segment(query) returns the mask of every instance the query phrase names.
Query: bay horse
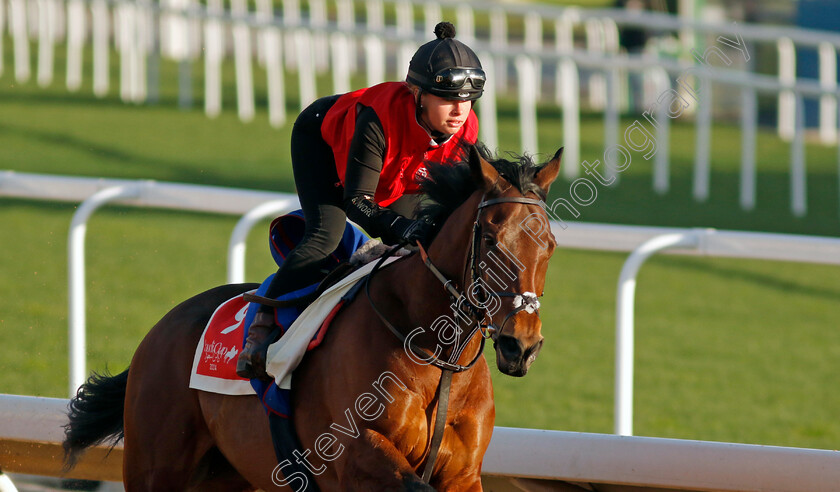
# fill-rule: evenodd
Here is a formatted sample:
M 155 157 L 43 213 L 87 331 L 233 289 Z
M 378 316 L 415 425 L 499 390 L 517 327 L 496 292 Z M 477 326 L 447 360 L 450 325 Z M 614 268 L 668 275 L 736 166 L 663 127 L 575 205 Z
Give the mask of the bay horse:
M 312 472 L 321 491 L 424 490 L 481 491 L 480 468 L 494 427 L 495 411 L 490 373 L 482 351 L 486 336 L 493 339 L 499 371 L 507 375 L 524 376 L 543 344 L 537 298 L 543 291 L 548 263 L 556 244 L 548 226 L 544 203 L 549 187 L 558 175 L 562 149 L 542 167 L 526 156 L 514 161 L 493 158 L 483 147 L 471 147 L 468 162 L 453 166 L 431 165 L 424 190 L 431 201 L 420 213 L 436 222 L 427 250 L 396 260 L 368 277 L 367 296 L 360 294 L 334 317 L 327 338 L 295 369 L 292 393 L 294 427 L 304 448 L 294 455 Z M 257 396 L 226 396 L 188 388 L 195 347 L 212 313 L 222 302 L 256 287 L 255 283 L 219 286 L 181 303 L 164 316 L 142 340 L 125 372 L 115 376 L 93 375 L 73 399 L 64 443 L 68 468 L 89 445 L 124 439 L 123 477 L 127 491 L 202 490 L 209 491 L 301 489 L 306 477 L 284 476 L 273 449 L 266 415 Z M 441 380 L 447 366 L 452 372 L 447 411 L 442 410 Z M 441 443 L 433 466 L 420 476 L 430 458 L 433 438 Z M 433 437 L 437 412 L 444 430 Z

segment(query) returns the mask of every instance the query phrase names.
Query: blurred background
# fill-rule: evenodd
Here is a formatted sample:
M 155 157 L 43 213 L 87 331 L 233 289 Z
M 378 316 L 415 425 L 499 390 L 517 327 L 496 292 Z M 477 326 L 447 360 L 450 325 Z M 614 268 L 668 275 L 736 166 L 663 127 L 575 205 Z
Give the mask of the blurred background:
M 589 200 L 576 200 L 578 216 L 558 211 L 575 243 L 559 248 L 552 260 L 542 312 L 546 345 L 527 378 L 516 380 L 494 373 L 498 425 L 605 433 L 614 432 L 617 282 L 624 263 L 635 246 L 661 232 L 699 228 L 802 236 L 786 247 L 787 235 L 757 238 L 779 252 L 750 259 L 748 252 L 696 255 L 692 247 L 650 259 L 639 274 L 636 297 L 634 434 L 639 435 L 833 449 L 840 443 L 840 395 L 834 389 L 840 356 L 840 257 L 824 259 L 809 244 L 835 248 L 840 229 L 837 63 L 840 4 L 832 1 L 594 0 L 581 2 L 353 0 L 0 0 L 0 359 L 0 393 L 61 397 L 68 396 L 68 237 L 72 218 L 85 197 L 114 180 L 149 180 L 285 193 L 294 193 L 289 153 L 290 128 L 298 112 L 315 98 L 404 77 L 409 58 L 441 19 L 454 22 L 460 39 L 476 49 L 489 75 L 488 90 L 477 104 L 483 142 L 503 152 L 530 153 L 542 161 L 564 146 L 563 172 L 547 201 L 570 197 L 576 180 L 589 178 L 597 191 Z M 122 371 L 147 330 L 178 302 L 227 280 L 227 246 L 239 215 L 165 206 L 137 207 L 129 200 L 104 207 L 89 219 L 86 236 L 86 369 Z M 244 280 L 258 283 L 273 271 L 264 219 L 248 234 Z M 630 164 L 609 187 L 596 183 L 580 164 L 614 159 L 616 146 L 629 150 Z M 625 131 L 638 122 L 656 147 L 655 155 L 631 147 Z

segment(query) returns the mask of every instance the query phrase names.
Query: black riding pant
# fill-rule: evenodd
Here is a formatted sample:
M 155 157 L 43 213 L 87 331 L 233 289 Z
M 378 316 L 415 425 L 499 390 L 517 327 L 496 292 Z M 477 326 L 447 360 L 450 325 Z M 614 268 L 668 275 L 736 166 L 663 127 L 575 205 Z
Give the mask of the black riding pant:
M 336 95 L 323 98 L 314 102 L 298 116 L 291 134 L 291 155 L 294 178 L 305 221 L 305 231 L 303 239 L 290 253 L 282 264 L 266 292 L 267 297 L 274 298 L 320 281 L 324 274 L 321 270 L 328 256 L 338 247 L 345 228 L 346 216 L 343 204 L 344 190 L 338 177 L 333 152 L 321 135 L 321 126 L 325 115 L 340 96 Z M 389 207 L 404 216 L 411 216 L 417 203 L 416 195 L 399 200 Z

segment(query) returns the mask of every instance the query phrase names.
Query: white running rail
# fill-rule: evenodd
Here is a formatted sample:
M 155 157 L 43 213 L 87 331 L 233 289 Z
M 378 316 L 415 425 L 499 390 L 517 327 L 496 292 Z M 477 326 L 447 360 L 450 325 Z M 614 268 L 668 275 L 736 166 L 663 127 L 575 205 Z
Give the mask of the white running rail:
M 840 265 L 840 239 L 835 238 L 727 231 L 718 231 L 714 229 L 696 229 L 661 234 L 649 239 L 635 249 L 624 263 L 618 282 L 616 309 L 615 425 L 614 432 L 619 435 L 633 435 L 634 325 L 634 301 L 637 274 L 645 261 L 653 255 L 667 249 L 680 248 L 708 256 L 733 257 Z
M 109 203 L 137 206 L 246 215 L 234 230 L 228 250 L 229 279 L 233 282 L 243 282 L 244 276 L 245 239 L 252 226 L 261 218 L 274 214 L 278 215 L 300 207 L 297 197 L 290 194 L 137 180 L 122 180 L 40 175 L 0 170 L 0 196 L 4 196 L 57 201 L 82 202 L 73 217 L 68 240 L 69 308 L 68 318 L 69 354 L 69 393 L 72 397 L 87 377 L 86 363 L 85 278 L 85 235 L 87 222 L 95 211 Z
M 809 492 L 835 490 L 840 480 L 840 452 L 836 451 L 726 443 L 500 427 L 496 427 L 483 461 L 482 478 L 487 488 L 492 482 L 494 490 L 547 490 L 545 481 L 565 481 L 579 483 L 608 484 L 617 492 L 630 492 L 641 487 L 682 490 Z M 58 476 L 61 468 L 60 457 L 68 400 L 61 399 L 0 394 L 0 448 L 8 444 L 28 451 L 29 462 L 0 453 L 0 466 L 9 471 Z M 116 480 L 120 478 L 122 445 L 118 446 L 107 460 L 101 460 L 105 450 L 99 448 L 83 457 L 69 477 Z
M 68 260 L 71 276 L 69 296 L 71 300 L 70 332 L 71 396 L 84 380 L 84 224 L 94 210 L 109 201 L 126 205 L 194 210 L 243 215 L 233 231 L 228 248 L 228 282 L 242 282 L 244 278 L 245 239 L 252 226 L 262 219 L 298 208 L 297 198 L 293 195 L 226 188 L 145 181 L 117 180 L 42 175 L 0 171 L 0 196 L 59 201 L 85 202 L 75 214 Z M 632 252 L 621 272 L 616 303 L 616 366 L 615 433 L 623 435 L 632 434 L 633 336 L 633 308 L 636 275 L 646 259 L 657 252 L 670 248 L 679 248 L 678 253 L 840 265 L 840 239 L 836 238 L 728 231 L 630 226 L 568 222 L 565 230 L 558 222 L 552 222 L 552 231 L 559 246 L 567 248 Z

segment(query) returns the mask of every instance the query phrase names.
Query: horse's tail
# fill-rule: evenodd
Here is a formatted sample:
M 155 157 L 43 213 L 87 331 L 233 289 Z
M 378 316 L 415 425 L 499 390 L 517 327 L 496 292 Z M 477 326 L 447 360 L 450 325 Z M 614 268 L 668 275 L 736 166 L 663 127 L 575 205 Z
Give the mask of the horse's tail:
M 75 465 L 79 457 L 88 447 L 108 442 L 113 448 L 124 436 L 124 424 L 123 415 L 128 375 L 128 368 L 116 376 L 93 373 L 85 384 L 81 386 L 69 405 L 69 423 L 65 426 L 64 455 L 64 468 L 67 472 Z

